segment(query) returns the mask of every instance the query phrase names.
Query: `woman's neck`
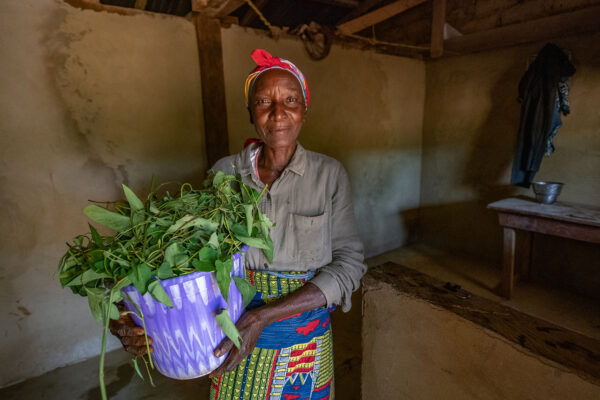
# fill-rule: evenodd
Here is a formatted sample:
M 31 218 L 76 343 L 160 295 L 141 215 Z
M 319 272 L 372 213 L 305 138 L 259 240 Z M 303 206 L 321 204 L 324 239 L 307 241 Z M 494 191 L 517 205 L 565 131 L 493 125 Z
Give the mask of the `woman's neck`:
M 258 166 L 260 180 L 264 183 L 270 186 L 280 177 L 293 156 L 296 148 L 296 143 L 293 146 L 279 147 L 274 148 L 264 145 L 259 155 Z

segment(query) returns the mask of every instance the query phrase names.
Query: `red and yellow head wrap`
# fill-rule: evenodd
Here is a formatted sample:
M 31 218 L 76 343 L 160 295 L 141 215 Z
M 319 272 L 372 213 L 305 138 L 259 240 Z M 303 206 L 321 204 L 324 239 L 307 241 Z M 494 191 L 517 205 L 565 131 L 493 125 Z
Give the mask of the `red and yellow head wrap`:
M 306 110 L 308 107 L 310 97 L 306 79 L 302 73 L 294 64 L 287 60 L 280 58 L 271 56 L 268 52 L 262 49 L 255 49 L 251 54 L 251 56 L 258 66 L 250 73 L 246 79 L 245 86 L 245 95 L 246 105 L 248 105 L 251 92 L 254 84 L 261 73 L 271 69 L 283 69 L 288 71 L 294 75 L 300 83 L 302 90 Z

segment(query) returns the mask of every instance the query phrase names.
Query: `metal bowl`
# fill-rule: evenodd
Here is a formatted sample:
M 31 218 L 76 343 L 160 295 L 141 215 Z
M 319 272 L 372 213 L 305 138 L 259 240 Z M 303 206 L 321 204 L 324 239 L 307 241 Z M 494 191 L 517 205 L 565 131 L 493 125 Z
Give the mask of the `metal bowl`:
M 533 190 L 535 194 L 536 199 L 539 203 L 546 204 L 551 204 L 555 202 L 558 196 L 561 192 L 562 188 L 564 184 L 559 182 L 551 182 L 539 181 L 537 182 L 532 182 Z

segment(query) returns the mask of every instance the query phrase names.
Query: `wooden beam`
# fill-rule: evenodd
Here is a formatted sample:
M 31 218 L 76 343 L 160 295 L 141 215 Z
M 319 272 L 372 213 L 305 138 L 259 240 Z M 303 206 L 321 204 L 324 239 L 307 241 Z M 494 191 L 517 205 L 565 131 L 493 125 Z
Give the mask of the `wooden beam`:
M 459 297 L 457 293 L 445 288 L 443 282 L 409 268 L 393 263 L 387 263 L 370 269 L 363 280 L 363 287 L 371 287 L 379 282 L 387 283 L 400 293 L 441 307 L 502 336 L 519 347 L 556 362 L 582 377 L 596 379 L 600 379 L 600 340 L 595 339 L 535 317 L 488 299 L 473 294 L 467 299 Z M 365 297 L 368 292 L 362 292 Z
M 361 3 L 357 0 L 312 0 L 313 2 L 327 4 L 332 5 L 349 8 L 354 8 L 358 7 Z
M 343 17 L 337 24 L 341 24 L 360 16 L 379 4 L 385 0 L 363 0 L 358 7 L 357 7 L 352 11 Z
M 491 49 L 493 48 L 513 46 L 521 44 L 558 38 L 567 35 L 600 30 L 600 5 L 571 12 L 502 27 L 449 39 L 444 42 L 445 49 L 454 53 L 467 53 Z
M 244 14 L 244 16 L 240 19 L 239 24 L 242 26 L 247 26 L 251 24 L 258 16 L 256 12 L 251 8 Z M 260 10 L 262 10 L 267 4 L 269 0 L 254 0 L 254 3 L 256 7 Z
M 444 26 L 446 18 L 446 0 L 433 0 L 432 26 L 431 33 L 430 56 L 433 58 L 438 58 L 443 55 L 444 35 Z
M 209 3 L 210 10 L 208 10 L 209 14 L 218 18 L 221 18 L 227 16 L 246 4 L 246 0 L 222 0 L 215 5 Z
M 193 12 L 200 12 L 205 11 L 208 6 L 208 0 L 191 0 L 191 8 Z
M 100 3 L 100 0 L 63 0 L 68 4 L 74 7 L 82 9 L 87 9 L 101 12 L 101 11 L 123 15 L 156 14 L 149 11 L 146 11 L 141 9 L 107 5 Z
M 385 6 L 337 26 L 338 30 L 343 34 L 352 34 L 368 27 L 376 24 L 390 18 L 418 5 L 423 3 L 427 0 L 397 0 Z
M 221 28 L 219 20 L 199 13 L 195 20 L 200 67 L 205 138 L 207 160 L 209 168 L 219 159 L 229 154 L 226 102 L 221 37 Z

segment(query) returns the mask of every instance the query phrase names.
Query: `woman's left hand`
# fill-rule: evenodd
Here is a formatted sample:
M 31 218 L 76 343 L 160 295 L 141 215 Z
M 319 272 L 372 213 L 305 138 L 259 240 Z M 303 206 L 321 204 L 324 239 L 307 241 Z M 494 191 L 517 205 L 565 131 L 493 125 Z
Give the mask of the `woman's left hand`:
M 210 373 L 209 378 L 217 377 L 226 372 L 233 371 L 242 360 L 250 354 L 253 350 L 263 329 L 267 325 L 261 317 L 260 308 L 258 309 L 246 312 L 240 317 L 236 325 L 241 337 L 241 345 L 239 350 L 227 336 L 217 347 L 214 351 L 214 355 L 218 357 L 228 352 L 230 352 L 220 367 Z

